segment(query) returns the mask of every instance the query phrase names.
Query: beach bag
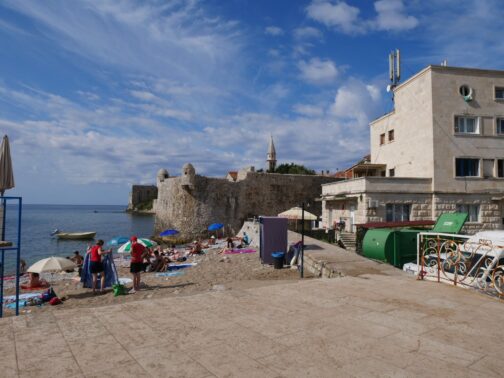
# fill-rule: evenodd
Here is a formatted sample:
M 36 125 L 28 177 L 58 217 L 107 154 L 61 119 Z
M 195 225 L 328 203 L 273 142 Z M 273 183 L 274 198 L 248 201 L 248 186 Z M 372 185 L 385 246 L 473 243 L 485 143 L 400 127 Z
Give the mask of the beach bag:
M 54 297 L 50 299 L 49 302 L 50 305 L 57 305 L 62 303 L 62 302 L 58 297 Z
M 43 294 L 42 295 L 42 300 L 43 302 L 47 302 L 51 300 L 53 298 L 57 296 L 52 288 L 50 288 Z
M 114 297 L 121 295 L 125 295 L 126 293 L 126 291 L 125 286 L 119 283 L 120 284 L 116 284 L 112 285 L 113 293 Z

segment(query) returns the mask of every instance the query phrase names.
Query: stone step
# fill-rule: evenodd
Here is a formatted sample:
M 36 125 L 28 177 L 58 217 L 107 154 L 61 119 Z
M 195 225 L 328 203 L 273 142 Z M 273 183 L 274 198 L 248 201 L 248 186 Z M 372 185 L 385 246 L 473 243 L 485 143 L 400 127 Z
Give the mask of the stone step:
M 321 260 L 317 260 L 313 258 L 308 254 L 304 256 L 304 269 L 312 273 L 315 277 L 326 278 L 331 278 L 340 277 L 343 275 L 336 270 L 333 266 L 326 261 Z

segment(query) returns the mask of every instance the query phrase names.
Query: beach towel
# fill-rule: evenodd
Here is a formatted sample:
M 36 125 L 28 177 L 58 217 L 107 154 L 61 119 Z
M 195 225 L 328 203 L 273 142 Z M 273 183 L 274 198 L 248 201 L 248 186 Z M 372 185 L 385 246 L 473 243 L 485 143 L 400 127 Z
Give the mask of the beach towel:
M 173 272 L 164 272 L 156 273 L 155 276 L 158 277 L 171 277 L 184 275 L 186 273 L 183 271 L 175 271 Z
M 197 265 L 197 263 L 187 263 L 185 264 L 169 265 L 167 269 L 170 270 L 177 270 L 192 267 Z
M 226 254 L 243 254 L 254 253 L 257 251 L 253 249 L 233 249 L 231 250 L 227 250 L 223 253 Z
M 118 283 L 118 279 L 115 266 L 114 261 L 111 255 L 107 254 L 102 257 L 102 262 L 104 270 L 105 276 L 105 288 L 112 287 L 112 285 Z M 90 254 L 86 254 L 82 268 L 81 281 L 83 283 L 83 287 L 88 288 L 92 288 L 92 275 L 90 271 Z M 101 289 L 100 288 L 101 283 L 99 278 L 97 284 L 97 289 Z
M 25 293 L 19 295 L 19 299 L 20 301 L 25 300 L 36 297 L 41 297 L 39 296 L 43 293 Z M 15 302 L 16 300 L 16 296 L 14 295 L 9 295 L 11 296 L 6 296 L 3 298 L 4 302 L 4 303 L 8 303 Z

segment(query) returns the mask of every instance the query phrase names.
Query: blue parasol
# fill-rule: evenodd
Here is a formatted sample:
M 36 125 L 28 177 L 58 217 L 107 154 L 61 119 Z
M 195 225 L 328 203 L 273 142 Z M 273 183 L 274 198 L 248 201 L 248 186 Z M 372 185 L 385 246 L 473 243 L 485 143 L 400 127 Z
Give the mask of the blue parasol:
M 129 238 L 125 236 L 117 236 L 119 237 L 115 237 L 108 241 L 107 244 L 109 246 L 117 246 L 122 245 L 128 242 L 129 240 Z
M 223 228 L 224 226 L 223 224 L 219 223 L 214 223 L 212 224 L 208 227 L 209 232 L 210 231 L 216 231 Z
M 174 229 L 167 229 L 160 233 L 160 236 L 163 237 L 167 236 L 171 236 L 175 235 L 179 233 L 179 231 Z

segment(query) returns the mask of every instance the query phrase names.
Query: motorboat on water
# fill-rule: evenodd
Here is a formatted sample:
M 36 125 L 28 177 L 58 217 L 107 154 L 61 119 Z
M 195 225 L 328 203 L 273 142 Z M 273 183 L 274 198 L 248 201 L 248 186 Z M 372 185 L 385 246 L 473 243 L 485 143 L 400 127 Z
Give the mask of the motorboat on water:
M 95 231 L 85 232 L 63 232 L 57 229 L 56 228 L 51 235 L 55 236 L 59 239 L 66 240 L 87 240 L 92 239 L 95 237 L 96 233 Z

